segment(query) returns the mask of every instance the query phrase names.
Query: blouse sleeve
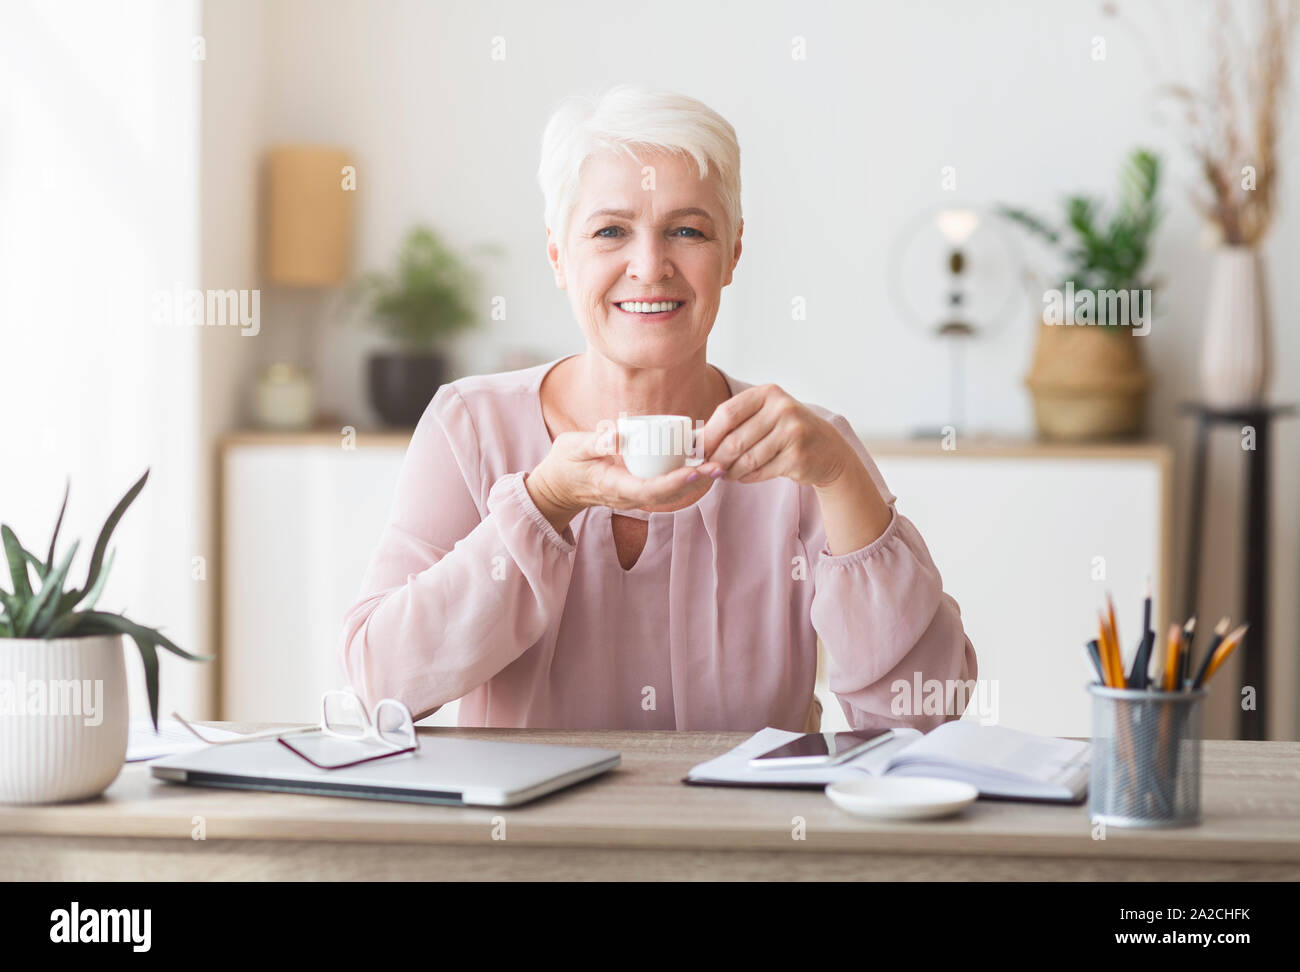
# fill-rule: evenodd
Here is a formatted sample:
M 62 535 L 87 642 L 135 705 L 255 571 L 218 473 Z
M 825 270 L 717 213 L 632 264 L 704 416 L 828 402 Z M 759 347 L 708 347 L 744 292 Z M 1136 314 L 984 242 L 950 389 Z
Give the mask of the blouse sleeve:
M 389 518 L 363 579 L 358 600 L 346 613 L 339 657 L 343 672 L 368 706 L 384 696 L 402 700 L 419 719 L 486 682 L 541 638 L 550 621 L 561 613 L 571 576 L 576 545 L 568 526 L 561 536 L 539 511 L 524 485 L 525 472 L 504 473 L 490 486 L 482 514 L 475 500 L 481 489 L 481 457 L 472 417 L 457 390 L 449 383 L 437 392 L 415 430 L 401 469 Z
M 943 590 L 942 579 L 919 532 L 897 509 L 877 467 L 844 417 L 835 415 L 832 422 L 856 450 L 892 513 L 885 532 L 868 546 L 838 556 L 829 553 L 819 509 L 806 545 L 814 554 L 811 620 L 828 653 L 828 684 L 855 730 L 908 726 L 926 731 L 959 716 L 974 693 L 978 669 L 975 651 L 964 630 L 957 602 Z

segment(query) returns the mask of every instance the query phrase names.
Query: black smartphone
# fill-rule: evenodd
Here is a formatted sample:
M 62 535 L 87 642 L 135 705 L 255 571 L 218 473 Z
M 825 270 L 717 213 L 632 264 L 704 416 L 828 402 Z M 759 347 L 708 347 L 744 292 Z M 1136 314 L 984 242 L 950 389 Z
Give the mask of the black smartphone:
M 892 729 L 859 732 L 851 731 L 842 732 L 808 733 L 749 760 L 750 768 L 801 768 L 833 765 L 844 762 L 893 737 Z

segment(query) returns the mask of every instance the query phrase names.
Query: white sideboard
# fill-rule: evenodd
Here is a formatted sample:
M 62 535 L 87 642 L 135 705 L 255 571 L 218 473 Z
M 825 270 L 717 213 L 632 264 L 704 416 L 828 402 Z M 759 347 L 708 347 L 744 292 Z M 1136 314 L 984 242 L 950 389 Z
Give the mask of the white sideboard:
M 317 721 L 323 691 L 347 684 L 336 659 L 345 611 L 355 602 L 366 566 L 386 521 L 409 434 L 361 434 L 352 441 L 331 432 L 294 434 L 242 433 L 225 438 L 222 448 L 222 517 L 223 557 L 220 636 L 221 718 L 238 721 Z M 428 722 L 455 725 L 455 706 L 445 707 Z
M 949 453 L 932 444 L 867 441 L 902 512 L 918 525 L 944 578 L 945 589 L 957 600 L 979 660 L 981 686 L 966 715 L 1040 733 L 1088 736 L 1090 728 L 1082 644 L 1095 633 L 1095 610 L 1108 590 L 1113 591 L 1126 652 L 1137 635 L 1141 587 L 1149 574 L 1155 587 L 1157 630 L 1161 630 L 1168 596 L 1170 453 L 1164 446 L 1146 444 L 1076 447 L 1005 443 L 969 444 Z M 368 561 L 385 523 L 409 434 L 359 434 L 352 449 L 337 433 L 296 434 L 240 433 L 225 438 L 222 463 L 221 718 L 244 721 L 317 719 L 321 692 L 345 684 L 336 657 L 344 612 L 354 601 Z M 818 685 L 825 729 L 844 728 L 847 723 L 823 676 Z M 455 725 L 455 703 L 437 712 L 426 724 Z
M 1164 632 L 1171 577 L 1169 558 L 1172 453 L 1166 446 L 1150 444 L 1076 446 L 981 441 L 946 452 L 935 443 L 866 442 L 900 510 L 917 525 L 942 576 L 945 590 L 958 601 L 966 630 L 977 652 L 979 692 L 965 716 L 1042 734 L 1091 736 L 1090 697 L 1083 686 L 1089 675 L 1082 648 L 1097 632 L 1097 610 L 1110 590 L 1126 657 L 1135 649 L 1141 625 L 1142 595 L 1148 576 L 1153 586 L 1153 626 Z M 847 728 L 841 707 L 822 682 L 823 730 Z

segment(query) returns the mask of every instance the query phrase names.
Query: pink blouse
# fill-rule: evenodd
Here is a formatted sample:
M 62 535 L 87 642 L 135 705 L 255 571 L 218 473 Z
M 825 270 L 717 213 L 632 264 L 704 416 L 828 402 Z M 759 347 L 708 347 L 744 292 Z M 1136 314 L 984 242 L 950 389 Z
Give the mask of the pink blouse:
M 814 697 L 819 634 L 827 652 L 829 685 L 854 728 L 905 726 L 929 729 L 961 713 L 922 714 L 911 694 L 915 676 L 943 681 L 976 679 L 976 655 L 917 528 L 897 510 L 875 464 L 843 416 L 809 405 L 836 426 L 859 454 L 893 514 L 884 535 L 859 550 L 835 556 L 828 549 L 814 489 L 783 478 L 746 485 L 720 478 L 696 504 L 674 512 L 618 511 L 650 521 L 644 550 L 629 571 L 618 562 L 608 507 L 586 508 L 559 535 L 534 504 L 522 480 L 552 448 L 538 393 L 543 377 L 559 359 L 537 367 L 458 380 L 439 388 L 415 430 L 402 467 L 390 516 L 344 627 L 339 659 L 352 685 L 369 706 L 382 697 L 400 698 L 419 719 L 458 698 L 460 726 L 702 730 L 817 729 L 821 710 Z M 898 679 L 910 687 L 895 708 L 891 685 Z M 724 374 L 733 395 L 749 386 Z

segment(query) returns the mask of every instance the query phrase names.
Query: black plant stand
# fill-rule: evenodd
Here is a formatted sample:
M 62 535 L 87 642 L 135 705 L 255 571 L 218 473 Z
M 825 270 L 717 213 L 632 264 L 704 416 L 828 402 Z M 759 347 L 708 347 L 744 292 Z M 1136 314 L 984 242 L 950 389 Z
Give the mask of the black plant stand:
M 1270 474 L 1271 458 L 1270 429 L 1273 419 L 1295 414 L 1294 405 L 1265 406 L 1237 409 L 1219 409 L 1198 403 L 1183 403 L 1182 412 L 1194 415 L 1197 421 L 1191 487 L 1189 542 L 1182 615 L 1185 619 L 1196 613 L 1200 568 L 1208 439 L 1211 425 L 1231 425 L 1254 428 L 1254 450 L 1240 450 L 1245 454 L 1247 495 L 1245 515 L 1243 592 L 1245 601 L 1245 620 L 1251 628 L 1242 646 L 1245 659 L 1242 684 L 1255 687 L 1257 707 L 1252 710 L 1242 710 L 1239 719 L 1239 738 L 1251 740 L 1264 739 L 1267 729 L 1267 664 Z M 1212 621 L 1208 617 L 1198 619 L 1198 643 L 1208 646 Z

